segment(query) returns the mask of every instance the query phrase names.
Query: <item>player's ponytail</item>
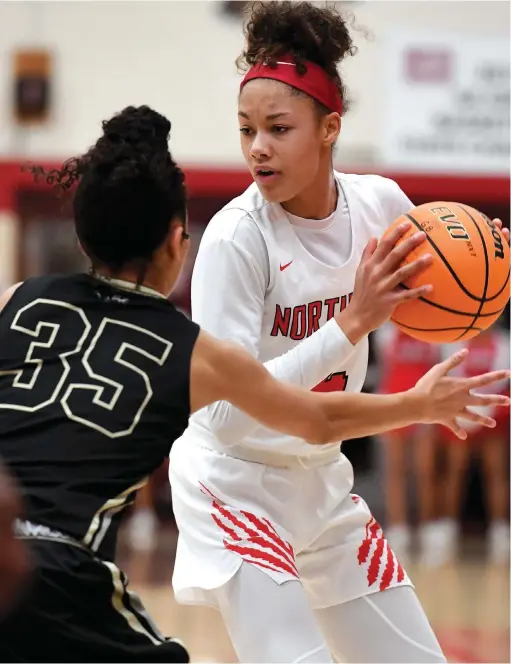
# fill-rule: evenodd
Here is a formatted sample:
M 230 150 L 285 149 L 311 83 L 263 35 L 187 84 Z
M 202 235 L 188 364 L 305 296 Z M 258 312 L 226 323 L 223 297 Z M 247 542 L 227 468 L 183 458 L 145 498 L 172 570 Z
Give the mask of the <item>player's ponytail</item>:
M 272 1 L 256 3 L 252 8 L 245 26 L 246 45 L 241 55 L 237 58 L 236 63 L 239 69 L 244 70 L 259 64 L 275 66 L 278 60 L 290 55 L 297 64 L 299 72 L 303 74 L 308 60 L 322 68 L 335 84 L 341 99 L 342 113 L 348 109 L 348 102 L 346 90 L 337 67 L 346 56 L 356 54 L 356 48 L 351 38 L 348 20 L 334 7 L 319 7 L 309 2 L 295 1 Z
M 178 220 L 184 223 L 186 219 L 186 195 L 183 172 L 172 159 L 168 149 L 168 141 L 171 125 L 167 118 L 146 106 L 128 107 L 103 124 L 103 134 L 85 155 L 65 162 L 61 169 L 46 173 L 38 167 L 30 169 L 37 176 L 43 175 L 50 184 L 65 190 L 77 184 L 73 200 L 73 206 L 77 236 L 95 268 L 105 264 L 113 273 L 127 266 L 136 267 L 141 279 L 155 251 L 163 242 L 168 234 L 171 221 Z

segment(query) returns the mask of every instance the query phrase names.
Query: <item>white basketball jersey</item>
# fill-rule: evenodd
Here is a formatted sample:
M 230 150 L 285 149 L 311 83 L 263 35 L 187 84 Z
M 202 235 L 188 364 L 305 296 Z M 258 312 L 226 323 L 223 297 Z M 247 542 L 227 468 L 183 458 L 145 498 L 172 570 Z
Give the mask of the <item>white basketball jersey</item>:
M 338 208 L 328 220 L 307 222 L 305 231 L 298 227 L 280 205 L 266 202 L 254 184 L 217 214 L 207 227 L 197 257 L 192 284 L 192 317 L 207 331 L 218 337 L 241 343 L 278 378 L 311 389 L 317 384 L 320 391 L 345 390 L 356 393 L 362 389 L 366 375 L 368 356 L 368 338 L 364 338 L 354 347 L 346 340 L 348 348 L 331 357 L 323 373 L 316 376 L 323 348 L 299 356 L 285 355 L 302 343 L 314 348 L 307 340 L 331 318 L 348 305 L 353 292 L 356 271 L 364 248 L 371 237 L 379 238 L 390 223 L 413 206 L 394 181 L 375 175 L 350 175 L 335 173 L 339 194 Z M 250 433 L 238 440 L 224 433 L 239 423 L 241 414 L 229 404 L 217 404 L 194 414 L 186 435 L 215 436 L 221 442 L 299 456 L 308 456 L 325 451 L 325 447 L 316 447 L 299 438 L 282 435 L 259 425 L 250 427 Z M 328 245 L 334 248 L 327 263 L 320 259 L 328 257 Z M 321 251 L 314 252 L 315 233 Z M 347 238 L 346 247 L 339 241 Z M 339 257 L 335 264 L 337 246 Z

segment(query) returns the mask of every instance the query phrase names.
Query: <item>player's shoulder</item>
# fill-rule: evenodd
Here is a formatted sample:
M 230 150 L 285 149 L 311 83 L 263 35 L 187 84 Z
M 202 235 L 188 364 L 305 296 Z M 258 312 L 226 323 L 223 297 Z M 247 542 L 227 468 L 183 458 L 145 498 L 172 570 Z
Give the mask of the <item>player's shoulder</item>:
M 354 192 L 373 196 L 384 202 L 392 201 L 396 199 L 401 199 L 405 194 L 397 182 L 389 177 L 377 174 L 348 174 L 335 171 L 336 179 L 342 183 L 343 187 Z
M 233 199 L 217 212 L 207 225 L 201 240 L 201 248 L 212 244 L 225 243 L 234 243 L 250 251 L 253 247 L 257 251 L 265 246 L 264 233 L 261 228 L 260 218 L 264 216 L 264 210 L 269 204 L 263 197 L 254 183 L 239 196 Z
M 336 171 L 335 175 L 337 180 L 346 192 L 358 199 L 381 216 L 384 226 L 388 225 L 395 219 L 413 208 L 413 204 L 395 180 L 378 174 L 351 174 L 341 173 Z
M 227 239 L 234 239 L 245 226 L 252 226 L 251 221 L 261 213 L 268 204 L 261 194 L 256 184 L 254 182 L 241 194 L 229 202 L 214 215 L 207 226 L 206 233 L 212 237 Z
M 0 294 L 0 314 L 3 309 L 7 306 L 10 301 L 15 293 L 22 284 L 22 281 L 11 286 L 2 292 Z
M 31 300 L 41 296 L 57 282 L 64 278 L 60 275 L 43 275 L 45 276 L 32 277 L 27 279 L 12 286 L 3 293 L 0 300 L 4 306 L 16 299 L 26 299 Z M 4 307 L 0 306 L 0 310 Z
M 5 319 L 14 316 L 18 312 L 34 305 L 40 300 L 49 299 L 68 300 L 69 286 L 63 289 L 60 284 L 65 283 L 69 284 L 73 277 L 66 275 L 42 275 L 44 276 L 31 277 L 14 285 L 0 295 L 0 315 Z

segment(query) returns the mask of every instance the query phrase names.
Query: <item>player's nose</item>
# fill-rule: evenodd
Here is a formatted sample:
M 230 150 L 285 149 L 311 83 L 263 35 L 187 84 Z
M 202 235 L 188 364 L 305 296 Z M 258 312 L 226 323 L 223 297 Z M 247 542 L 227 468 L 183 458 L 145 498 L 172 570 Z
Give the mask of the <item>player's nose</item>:
M 252 158 L 259 161 L 263 159 L 271 157 L 271 146 L 267 136 L 262 132 L 257 132 L 254 137 L 250 150 L 250 154 Z

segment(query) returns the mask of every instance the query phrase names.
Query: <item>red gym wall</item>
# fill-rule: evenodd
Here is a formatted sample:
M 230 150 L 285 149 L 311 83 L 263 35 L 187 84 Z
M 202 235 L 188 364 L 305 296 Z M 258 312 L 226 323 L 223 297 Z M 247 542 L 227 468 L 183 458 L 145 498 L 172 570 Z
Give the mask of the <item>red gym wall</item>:
M 30 174 L 22 171 L 23 163 L 15 161 L 0 161 L 0 214 L 7 213 L 9 220 L 17 226 L 13 272 L 12 278 L 16 281 L 45 272 L 73 271 L 84 267 L 83 258 L 78 252 L 73 230 L 69 198 L 59 199 L 45 181 L 35 182 Z M 510 177 L 470 177 L 413 173 L 380 172 L 396 181 L 415 204 L 441 200 L 459 201 L 482 210 L 491 218 L 500 217 L 508 227 L 510 220 Z M 223 170 L 191 167 L 185 169 L 189 196 L 189 217 L 192 245 L 189 259 L 177 288 L 172 298 L 177 306 L 189 314 L 190 279 L 195 256 L 203 230 L 211 218 L 224 204 L 244 190 L 252 182 L 249 174 L 243 169 Z M 45 162 L 44 166 L 46 170 L 58 167 L 59 163 Z
M 380 174 L 395 179 L 412 201 L 417 204 L 434 200 L 455 200 L 483 208 L 486 213 L 490 213 L 489 208 L 498 209 L 509 219 L 510 189 L 510 176 L 467 176 L 420 173 L 379 172 Z M 229 198 L 240 192 L 250 184 L 251 178 L 245 170 L 239 169 L 223 170 L 225 169 L 186 168 L 187 183 L 191 196 Z M 16 193 L 21 189 L 36 189 L 40 188 L 32 182 L 31 176 L 22 172 L 23 162 L 5 160 L 0 162 L 0 210 L 14 209 Z M 61 164 L 37 161 L 48 169 L 55 168 Z
M 412 173 L 380 173 L 396 181 L 415 204 L 438 200 L 459 201 L 480 209 L 492 218 L 499 217 L 508 227 L 510 219 L 510 177 L 469 177 Z M 51 189 L 43 183 L 34 183 L 30 174 L 22 172 L 22 162 L 0 161 L 0 212 L 8 212 L 11 217 L 20 221 L 22 227 L 27 217 L 36 214 L 43 217 L 69 217 L 69 210 L 51 193 Z M 249 174 L 243 170 L 231 170 L 196 168 L 186 168 L 186 176 L 190 199 L 190 219 L 197 224 L 206 224 L 211 217 L 222 205 L 245 189 L 252 182 Z M 21 228 L 19 253 L 17 265 L 17 278 L 26 277 L 23 253 L 23 228 Z M 44 163 L 46 169 L 57 167 L 56 163 Z

